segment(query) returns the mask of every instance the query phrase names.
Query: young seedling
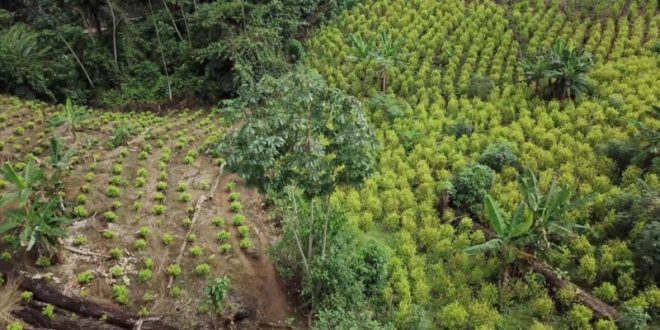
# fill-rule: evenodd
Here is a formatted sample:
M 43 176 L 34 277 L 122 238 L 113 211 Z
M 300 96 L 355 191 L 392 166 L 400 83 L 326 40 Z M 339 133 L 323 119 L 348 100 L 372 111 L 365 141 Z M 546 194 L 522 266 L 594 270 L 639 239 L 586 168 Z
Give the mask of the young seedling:
M 240 241 L 240 245 L 241 249 L 248 249 L 252 247 L 253 245 L 252 241 L 248 238 L 245 238 Z
M 183 227 L 186 228 L 190 228 L 192 225 L 192 220 L 189 218 L 185 218 L 182 222 Z
M 233 218 L 233 224 L 236 226 L 241 226 L 245 224 L 245 219 L 244 215 L 240 214 L 236 214 Z
M 217 227 L 221 228 L 224 227 L 224 219 L 221 217 L 216 217 L 212 220 L 212 224 Z
M 179 192 L 183 192 L 187 191 L 189 187 L 188 183 L 184 182 L 179 182 L 177 187 L 177 191 Z
M 121 249 L 117 247 L 110 249 L 109 252 L 110 257 L 114 259 L 119 259 L 123 257 L 123 253 Z
M 197 238 L 196 234 L 192 233 L 188 235 L 186 239 L 187 239 L 188 242 L 194 242 L 198 239 Z
M 182 274 L 182 270 L 180 265 L 175 263 L 170 265 L 167 268 L 167 273 L 171 276 L 176 278 Z
M 197 257 L 202 255 L 203 253 L 203 248 L 200 246 L 193 246 L 190 250 L 190 255 L 193 257 Z
M 221 242 L 227 241 L 229 239 L 230 235 L 230 233 L 229 232 L 225 230 L 220 230 L 216 235 L 217 240 Z
M 153 204 L 152 208 L 155 215 L 160 215 L 164 214 L 164 213 L 166 209 L 165 205 L 161 205 L 158 204 L 154 205 Z
M 133 208 L 135 211 L 139 211 L 142 208 L 143 204 L 139 201 L 135 201 L 133 204 Z
M 109 186 L 106 191 L 106 195 L 111 198 L 113 198 L 120 197 L 121 193 L 121 189 L 119 187 L 115 186 Z
M 184 202 L 188 202 L 192 199 L 192 195 L 190 193 L 186 192 L 182 192 L 179 196 L 179 201 Z
M 119 209 L 122 205 L 123 204 L 119 201 L 117 200 L 113 200 L 115 201 L 112 201 L 111 205 L 111 209 L 114 210 L 115 210 Z
M 55 315 L 55 310 L 53 305 L 51 304 L 47 304 L 42 310 L 42 315 L 49 319 L 54 319 Z
M 205 275 L 209 273 L 211 269 L 209 265 L 205 263 L 203 263 L 196 266 L 195 271 L 196 274 L 201 276 Z
M 249 234 L 249 230 L 250 230 L 248 226 L 244 225 L 237 227 L 239 234 L 239 236 L 242 238 L 246 238 Z
M 85 181 L 89 182 L 93 181 L 96 177 L 96 175 L 92 172 L 88 172 L 84 177 Z
M 41 267 L 47 267 L 51 266 L 51 259 L 45 256 L 39 256 L 36 262 L 35 263 L 36 266 Z
M 79 194 L 76 199 L 77 204 L 82 205 L 86 204 L 87 200 L 87 196 L 84 194 Z
M 232 192 L 229 194 L 229 198 L 230 202 L 235 202 L 240 200 L 240 194 L 236 192 Z
M 81 205 L 74 207 L 74 210 L 73 210 L 76 217 L 81 218 L 85 218 L 89 216 L 89 214 L 85 207 Z
M 226 253 L 230 252 L 232 249 L 232 248 L 231 244 L 227 243 L 223 244 L 222 244 L 219 249 L 221 253 L 225 254 Z
M 116 221 L 118 217 L 115 213 L 111 211 L 108 211 L 103 214 L 104 219 L 109 222 L 114 222 Z
M 126 285 L 121 285 L 115 284 L 117 285 L 113 285 L 112 290 L 113 297 L 117 303 L 121 304 L 119 305 L 124 305 L 128 304 L 129 298 L 129 293 L 128 289 Z
M 88 270 L 78 274 L 78 283 L 82 285 L 86 284 L 90 282 L 94 279 L 94 276 L 92 272 Z
M 111 274 L 113 278 L 117 278 L 122 276 L 124 275 L 124 271 L 122 267 L 118 265 L 114 265 L 110 270 Z
M 138 236 L 142 238 L 146 238 L 151 235 L 151 230 L 147 227 L 140 227 L 138 231 Z
M 79 235 L 75 237 L 73 241 L 73 245 L 77 247 L 80 246 L 84 245 L 87 243 L 87 239 L 86 236 L 80 235 Z
M 242 210 L 242 206 L 240 202 L 239 201 L 235 201 L 230 203 L 230 208 L 232 212 L 240 212 Z
M 162 236 L 162 243 L 167 246 L 169 246 L 174 240 L 173 236 L 172 235 L 168 233 L 164 233 Z
M 149 269 L 143 269 L 138 272 L 138 278 L 141 283 L 145 283 L 151 280 L 151 279 L 153 275 L 152 271 Z
M 232 181 L 225 185 L 225 188 L 227 192 L 232 192 L 234 191 L 236 187 L 236 183 Z
M 141 251 L 145 249 L 147 245 L 147 244 L 146 240 L 142 239 L 137 239 L 134 244 L 134 246 L 137 251 Z
M 102 232 L 102 237 L 103 237 L 107 239 L 114 239 L 117 233 L 109 229 L 107 229 Z

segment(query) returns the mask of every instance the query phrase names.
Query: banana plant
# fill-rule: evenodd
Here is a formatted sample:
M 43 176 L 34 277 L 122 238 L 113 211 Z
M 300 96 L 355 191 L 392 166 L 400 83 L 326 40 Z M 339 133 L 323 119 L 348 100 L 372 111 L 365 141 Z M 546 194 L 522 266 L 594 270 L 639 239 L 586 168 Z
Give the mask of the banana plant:
M 56 127 L 65 124 L 72 135 L 74 139 L 74 143 L 77 140 L 76 131 L 78 125 L 87 118 L 88 114 L 86 111 L 85 107 L 74 105 L 70 99 L 67 99 L 63 111 L 53 117 L 50 123 L 51 127 Z
M 509 265 L 514 262 L 519 255 L 524 253 L 522 250 L 530 235 L 533 222 L 531 213 L 527 211 L 524 203 L 520 203 L 507 222 L 505 219 L 503 213 L 497 204 L 488 193 L 485 198 L 484 212 L 489 221 L 489 225 L 495 233 L 495 237 L 487 242 L 469 247 L 464 249 L 464 253 L 471 255 L 486 252 L 495 252 L 499 255 L 501 266 L 500 281 L 499 279 L 500 304 L 504 302 L 502 290 L 507 280 Z
M 484 211 L 489 223 L 490 228 L 494 231 L 496 237 L 484 243 L 466 248 L 464 252 L 468 254 L 475 254 L 487 252 L 498 252 L 504 264 L 509 264 L 514 261 L 517 251 L 524 246 L 525 239 L 529 237 L 533 223 L 532 214 L 526 210 L 525 204 L 520 203 L 507 222 L 505 219 L 503 213 L 497 204 L 488 193 L 485 198 L 485 202 Z
M 19 207 L 24 209 L 28 207 L 30 199 L 35 187 L 41 184 L 45 178 L 42 170 L 35 164 L 33 160 L 29 160 L 26 164 L 22 172 L 17 172 L 10 163 L 5 163 L 1 169 L 0 167 L 0 175 L 8 182 L 15 186 L 15 190 L 5 195 L 0 198 L 0 208 L 15 200 L 18 200 Z
M 61 225 L 69 222 L 70 219 L 63 215 L 59 215 L 58 208 L 60 202 L 56 199 L 52 199 L 47 202 L 34 202 L 24 209 L 15 209 L 7 212 L 5 222 L 0 227 L 0 235 L 17 233 L 22 247 L 29 251 L 36 246 L 41 252 L 52 253 L 55 239 L 66 236 L 66 232 Z
M 537 247 L 545 246 L 548 249 L 551 245 L 551 240 L 553 236 L 563 238 L 574 234 L 576 230 L 585 229 L 585 227 L 566 220 L 566 213 L 577 209 L 592 200 L 595 194 L 590 194 L 571 202 L 572 190 L 567 186 L 559 188 L 555 178 L 546 194 L 540 191 L 536 177 L 532 171 L 528 169 L 526 175 L 517 177 L 520 191 L 523 197 L 523 201 L 530 211 L 533 217 L 533 223 L 532 230 L 538 237 L 533 239 L 543 241 L 543 245 L 537 243 Z

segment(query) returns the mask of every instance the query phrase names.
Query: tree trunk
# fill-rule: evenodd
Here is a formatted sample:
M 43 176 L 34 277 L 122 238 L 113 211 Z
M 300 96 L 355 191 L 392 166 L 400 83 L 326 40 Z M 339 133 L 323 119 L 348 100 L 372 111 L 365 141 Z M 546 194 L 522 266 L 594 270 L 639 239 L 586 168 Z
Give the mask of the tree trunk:
M 531 257 L 524 258 L 533 270 L 541 274 L 545 277 L 549 284 L 558 289 L 561 289 L 567 287 L 574 287 L 577 292 L 577 298 L 579 302 L 593 310 L 599 317 L 615 320 L 619 318 L 619 312 L 613 307 L 595 297 L 587 291 L 583 290 L 570 282 L 559 278 L 551 267 L 536 259 Z
M 111 306 L 104 306 L 95 302 L 75 296 L 66 296 L 48 284 L 45 280 L 22 277 L 12 266 L 14 265 L 4 262 L 0 262 L 0 271 L 9 279 L 17 279 L 20 289 L 30 291 L 34 294 L 33 299 L 36 301 L 52 305 L 59 309 L 74 313 L 83 318 L 99 319 L 102 317 L 106 318 L 106 322 L 115 326 L 131 330 L 140 318 L 136 315 Z M 144 328 L 168 330 L 177 330 L 178 328 L 164 323 L 160 321 L 151 321 Z
M 577 292 L 577 298 L 579 302 L 593 310 L 599 317 L 615 320 L 619 318 L 619 312 L 613 307 L 592 295 L 591 293 L 566 280 L 560 279 L 556 274 L 552 268 L 529 254 L 525 254 L 520 258 L 527 262 L 533 270 L 543 275 L 547 282 L 558 290 L 567 286 L 574 287 Z M 475 227 L 481 230 L 490 238 L 495 237 L 494 233 L 491 229 L 480 223 L 474 222 Z

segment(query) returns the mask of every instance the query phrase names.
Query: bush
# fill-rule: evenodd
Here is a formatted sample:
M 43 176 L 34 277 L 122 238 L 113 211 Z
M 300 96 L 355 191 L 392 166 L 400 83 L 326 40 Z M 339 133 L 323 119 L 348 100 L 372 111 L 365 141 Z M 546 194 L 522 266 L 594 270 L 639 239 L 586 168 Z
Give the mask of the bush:
M 532 308 L 534 312 L 534 315 L 543 320 L 548 320 L 554 313 L 554 303 L 552 299 L 545 295 L 535 299 L 532 303 Z
M 631 163 L 632 159 L 639 153 L 639 151 L 635 144 L 630 142 L 614 139 L 607 142 L 604 147 L 604 152 L 606 156 L 614 161 L 618 171 L 618 173 L 622 173 Z
M 648 322 L 651 321 L 651 317 L 643 308 L 639 307 L 634 307 L 624 306 L 621 312 L 621 316 L 619 320 L 619 325 L 622 330 L 645 330 Z
M 477 159 L 478 163 L 488 166 L 496 172 L 500 172 L 504 166 L 512 166 L 517 164 L 518 160 L 511 145 L 507 143 L 499 143 L 497 144 L 492 144 L 485 150 L 481 153 Z
M 592 311 L 588 308 L 580 304 L 576 304 L 567 314 L 567 320 L 569 325 L 571 329 L 583 330 L 591 329 L 590 322 L 593 316 Z
M 126 285 L 119 285 L 115 284 L 112 288 L 112 294 L 115 301 L 121 305 L 125 305 L 128 304 L 129 300 L 129 293 L 128 289 Z
M 458 302 L 454 302 L 450 304 L 445 306 L 440 310 L 439 317 L 439 322 L 444 328 L 449 329 L 463 329 L 467 327 L 468 321 L 468 313 L 462 305 Z
M 635 262 L 640 276 L 652 283 L 660 283 L 660 243 L 660 221 L 652 221 L 644 225 L 643 229 L 637 239 L 632 242 L 632 249 L 634 252 Z
M 601 319 L 596 322 L 594 329 L 597 330 L 617 330 L 617 327 L 615 322 L 611 320 Z
M 494 88 L 494 84 L 491 79 L 485 76 L 471 76 L 467 91 L 467 96 L 470 98 L 478 98 L 482 100 L 486 100 L 488 99 L 493 88 Z
M 452 205 L 457 208 L 469 210 L 470 212 L 477 213 L 481 210 L 486 193 L 491 189 L 495 181 L 495 172 L 490 168 L 486 166 L 478 164 L 474 164 L 460 170 L 452 179 L 452 183 L 454 190 L 450 192 L 451 200 Z
M 600 286 L 595 288 L 593 291 L 595 295 L 596 296 L 604 301 L 608 303 L 612 303 L 618 300 L 617 295 L 616 287 L 610 283 L 608 282 L 603 282 Z

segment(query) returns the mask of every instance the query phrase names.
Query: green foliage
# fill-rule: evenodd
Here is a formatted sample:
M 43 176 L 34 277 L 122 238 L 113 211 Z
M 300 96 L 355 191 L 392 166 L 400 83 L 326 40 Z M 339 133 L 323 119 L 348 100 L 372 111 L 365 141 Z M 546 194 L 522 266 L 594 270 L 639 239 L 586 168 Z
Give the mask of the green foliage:
M 151 270 L 149 269 L 143 269 L 138 272 L 138 278 L 140 282 L 145 283 L 149 281 L 152 278 L 153 274 Z
M 633 242 L 632 247 L 634 252 L 636 264 L 638 265 L 638 269 L 642 277 L 646 277 L 650 281 L 656 283 L 660 282 L 660 243 L 660 221 L 655 220 L 645 224 L 638 238 Z
M 94 279 L 94 276 L 92 272 L 90 271 L 85 271 L 83 272 L 78 274 L 78 283 L 81 284 L 86 284 L 90 282 Z
M 234 123 L 243 122 L 240 128 L 227 134 L 217 149 L 227 153 L 226 159 L 228 168 L 241 174 L 248 183 L 256 185 L 264 190 L 271 189 L 280 190 L 289 183 L 296 183 L 306 187 L 307 194 L 329 194 L 335 186 L 360 183 L 364 177 L 372 173 L 372 164 L 375 140 L 369 128 L 359 103 L 356 99 L 346 96 L 336 89 L 328 87 L 325 82 L 317 73 L 306 70 L 297 70 L 279 79 L 266 77 L 251 91 L 244 94 L 238 99 L 227 103 L 223 113 L 227 113 Z
M 514 166 L 518 164 L 518 159 L 515 154 L 513 149 L 509 143 L 499 143 L 490 145 L 487 149 L 482 152 L 477 159 L 478 163 L 488 166 L 496 172 L 500 172 L 504 166 Z
M 520 64 L 528 81 L 533 83 L 538 94 L 542 93 L 544 97 L 561 99 L 577 97 L 588 92 L 592 89 L 592 85 L 585 76 L 593 65 L 593 61 L 591 56 L 584 53 L 582 49 L 569 46 L 565 42 L 558 39 L 551 48 L 545 50 L 533 61 L 529 59 L 523 59 Z
M 231 282 L 227 276 L 221 278 L 216 278 L 209 280 L 206 289 L 206 301 L 214 310 L 218 314 L 222 314 L 224 307 L 224 301 L 231 289 Z
M 205 263 L 204 263 L 197 265 L 195 269 L 195 273 L 198 275 L 205 275 L 209 273 L 211 269 L 209 265 Z
M 178 264 L 170 264 L 167 268 L 167 272 L 170 276 L 175 277 L 177 277 L 181 275 L 182 274 L 182 270 L 180 265 Z
M 486 166 L 478 164 L 474 164 L 466 167 L 459 171 L 451 180 L 453 189 L 450 194 L 452 204 L 459 209 L 464 209 L 474 213 L 479 213 L 485 196 L 495 183 L 495 171 Z
M 643 308 L 637 307 L 631 307 L 625 306 L 621 312 L 621 316 L 618 322 L 621 329 L 626 330 L 642 330 L 647 328 L 646 326 L 649 321 L 651 321 L 651 317 Z
M 42 310 L 42 315 L 49 319 L 54 319 L 55 317 L 55 307 L 51 304 L 46 304 L 46 305 Z
M 468 313 L 462 305 L 458 301 L 450 304 L 443 307 L 438 315 L 440 324 L 442 324 L 445 329 L 462 329 L 467 328 L 468 322 Z
M 570 328 L 573 329 L 586 330 L 591 328 L 590 322 L 593 315 L 592 311 L 588 308 L 580 304 L 576 304 L 568 313 L 567 317 Z
M 116 302 L 120 304 L 120 305 L 124 305 L 128 304 L 129 300 L 129 291 L 126 285 L 122 285 L 116 284 L 112 286 L 112 295 Z

